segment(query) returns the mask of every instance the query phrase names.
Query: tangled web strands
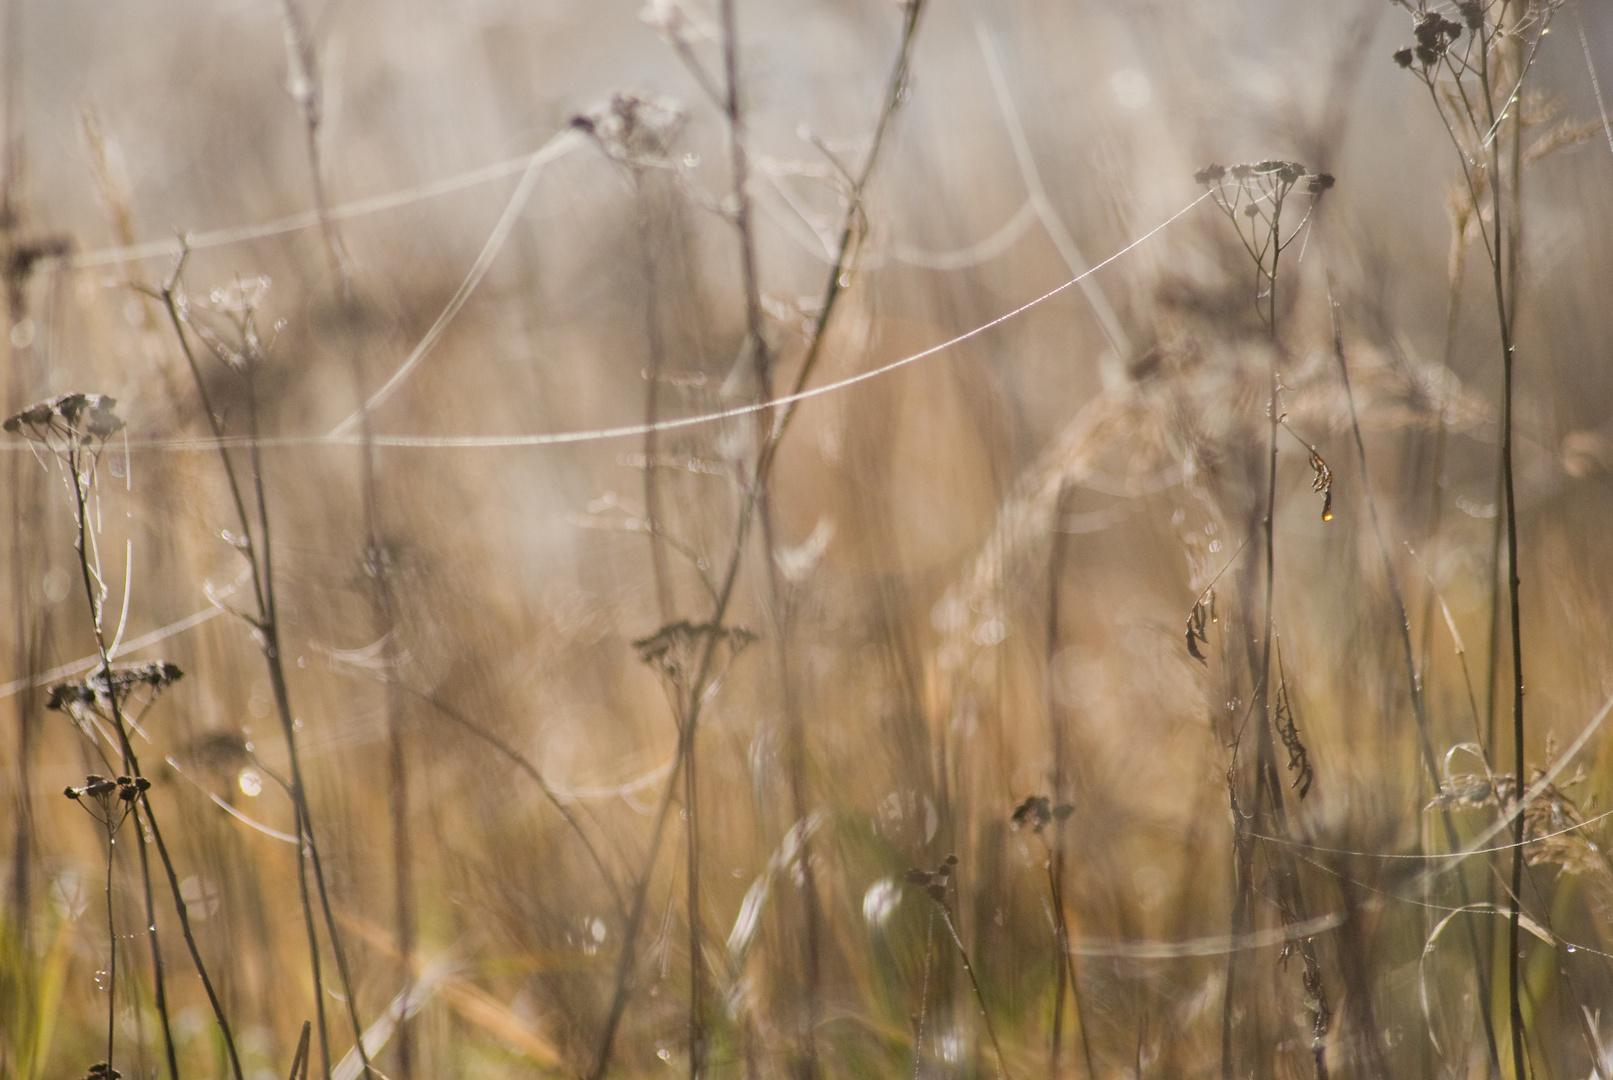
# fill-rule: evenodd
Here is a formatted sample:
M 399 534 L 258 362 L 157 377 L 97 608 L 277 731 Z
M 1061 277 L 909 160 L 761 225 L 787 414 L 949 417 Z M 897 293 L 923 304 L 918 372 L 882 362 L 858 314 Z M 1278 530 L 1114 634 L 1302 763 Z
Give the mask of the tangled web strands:
M 368 445 L 399 449 L 492 449 L 568 445 L 631 437 L 698 426 L 771 411 L 782 417 L 784 409 L 802 401 L 833 394 L 942 353 L 1009 322 L 1065 292 L 1129 254 L 1176 222 L 1209 196 L 1206 192 L 1181 208 L 1157 226 L 1081 274 L 999 316 L 929 348 L 856 375 L 766 401 L 691 416 L 660 421 L 586 430 L 506 436 L 421 436 L 376 434 Z M 128 440 L 129 449 L 193 452 L 250 446 L 254 441 L 245 437 Z M 256 445 L 265 449 L 321 445 L 358 446 L 367 442 L 360 434 L 343 433 L 320 436 L 282 436 L 257 439 Z

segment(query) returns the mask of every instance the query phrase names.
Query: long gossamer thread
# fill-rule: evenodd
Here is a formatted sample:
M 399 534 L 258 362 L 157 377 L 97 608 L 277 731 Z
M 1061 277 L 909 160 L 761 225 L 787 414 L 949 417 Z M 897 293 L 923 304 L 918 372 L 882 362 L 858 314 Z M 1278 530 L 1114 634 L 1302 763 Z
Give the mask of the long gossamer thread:
M 569 129 L 554 136 L 534 152 L 440 180 L 332 207 L 329 213 L 330 221 L 345 220 L 410 205 L 493 181 L 556 161 L 584 144 Z M 320 226 L 318 211 L 307 211 L 261 224 L 215 229 L 186 236 L 86 252 L 61 260 L 61 264 L 75 269 L 111 265 L 146 259 L 177 257 L 187 250 L 196 251 L 278 236 Z
M 1055 298 L 1125 256 L 1182 218 L 1209 196 L 1208 190 L 1145 234 L 1084 272 L 1031 300 L 972 329 L 929 348 L 865 372 L 819 386 L 764 401 L 682 418 L 578 431 L 506 436 L 447 436 L 375 435 L 370 443 L 377 447 L 404 449 L 491 449 L 580 444 L 692 427 L 782 409 L 795 403 L 835 393 L 939 354 L 982 335 Z M 215 451 L 220 448 L 243 448 L 254 444 L 248 437 L 227 437 L 221 440 L 208 438 L 130 440 L 130 452 L 139 449 L 184 452 Z M 357 446 L 364 440 L 356 434 L 316 436 L 283 436 L 258 439 L 255 444 L 263 450 L 324 445 Z
M 435 345 L 448 325 L 478 286 L 507 240 L 527 202 L 544 165 L 580 143 L 580 136 L 568 131 L 552 140 L 546 149 L 554 148 L 556 152 L 546 159 L 541 152 L 532 156 L 517 187 L 467 275 L 446 306 L 420 341 L 390 378 L 356 411 L 331 430 L 330 436 L 340 436 L 349 433 L 358 425 L 366 412 L 375 410 L 392 395 Z
M 562 445 L 633 436 L 699 425 L 756 413 L 840 391 L 937 354 L 980 335 L 1046 302 L 1126 255 L 1181 218 L 1209 196 L 1207 191 L 1138 239 L 1092 267 L 1083 274 L 990 321 L 945 342 L 867 372 L 769 401 L 686 418 L 596 430 L 506 437 L 464 437 L 374 436 L 372 445 L 396 448 L 459 449 Z M 243 448 L 253 444 L 247 437 L 219 439 L 128 440 L 126 454 L 141 449 L 183 452 L 212 451 L 220 447 Z M 362 436 L 351 435 L 261 437 L 256 444 L 263 449 L 323 445 L 361 446 Z M 221 613 L 215 606 L 123 645 L 127 653 L 191 628 Z M 21 679 L 0 685 L 0 700 L 26 687 L 66 676 L 94 665 L 94 659 L 86 659 L 31 679 Z M 27 448 L 0 442 L 0 450 Z M 533 158 L 523 159 L 530 169 Z

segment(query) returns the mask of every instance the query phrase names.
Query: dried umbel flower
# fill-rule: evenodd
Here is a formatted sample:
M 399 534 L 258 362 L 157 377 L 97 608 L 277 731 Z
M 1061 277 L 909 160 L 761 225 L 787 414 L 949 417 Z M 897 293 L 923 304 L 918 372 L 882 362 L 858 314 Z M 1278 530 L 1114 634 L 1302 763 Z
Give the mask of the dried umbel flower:
M 1402 68 L 1410 68 L 1414 60 L 1422 65 L 1425 71 L 1433 66 L 1446 56 L 1463 31 L 1463 24 L 1451 20 L 1436 12 L 1429 11 L 1420 14 L 1414 28 L 1415 46 L 1402 48 L 1393 55 L 1395 60 Z M 1477 11 L 1472 17 L 1464 8 L 1463 13 L 1470 29 L 1477 29 L 1472 18 L 1477 18 L 1482 26 L 1482 10 Z
M 104 441 L 124 427 L 124 422 L 115 414 L 116 399 L 98 394 L 69 393 L 36 404 L 8 418 L 2 426 L 5 431 L 54 448 L 65 445 L 86 446 Z
M 573 117 L 570 122 L 572 127 L 591 136 L 607 156 L 632 168 L 664 168 L 670 165 L 669 150 L 687 120 L 688 110 L 680 101 L 663 96 L 624 91 L 614 95 L 610 102 Z
M 756 639 L 754 634 L 742 628 L 721 626 L 710 623 L 696 624 L 681 620 L 664 626 L 654 634 L 633 643 L 641 661 L 674 682 L 681 682 L 692 670 L 700 649 L 710 640 L 714 647 L 725 643 L 734 654 Z
M 1195 182 L 1220 192 L 1225 206 L 1232 207 L 1244 196 L 1252 200 L 1279 198 L 1302 181 L 1307 195 L 1318 196 L 1333 187 L 1336 181 L 1330 173 L 1310 173 L 1303 163 L 1277 159 L 1269 159 L 1258 162 L 1236 164 L 1230 167 L 1212 163 L 1193 174 Z M 1261 211 L 1252 203 L 1242 209 L 1253 217 Z
M 1479 0 L 1458 0 L 1457 7 L 1469 32 L 1476 33 L 1481 30 L 1485 23 L 1484 4 Z
M 109 672 L 104 668 L 97 676 L 101 683 L 122 694 L 140 686 L 144 686 L 159 692 L 183 677 L 183 672 L 174 664 L 166 661 L 156 660 L 147 662 L 124 665 L 113 665 Z
M 90 773 L 82 786 L 64 788 L 64 797 L 81 804 L 111 832 L 115 832 L 130 812 L 134 803 L 150 788 L 150 781 L 143 776 L 131 777 L 123 774 L 113 779 Z
M 949 854 L 935 871 L 928 871 L 917 868 L 911 868 L 903 875 L 909 884 L 922 885 L 931 899 L 938 903 L 945 903 L 945 890 L 951 875 L 959 860 L 955 854 Z
M 182 670 L 170 662 L 157 660 L 142 663 L 122 664 L 99 668 L 83 679 L 66 681 L 49 686 L 46 705 L 49 709 L 71 713 L 77 710 L 92 707 L 116 694 L 120 708 L 134 689 L 146 687 L 154 694 L 166 688 L 184 676 Z

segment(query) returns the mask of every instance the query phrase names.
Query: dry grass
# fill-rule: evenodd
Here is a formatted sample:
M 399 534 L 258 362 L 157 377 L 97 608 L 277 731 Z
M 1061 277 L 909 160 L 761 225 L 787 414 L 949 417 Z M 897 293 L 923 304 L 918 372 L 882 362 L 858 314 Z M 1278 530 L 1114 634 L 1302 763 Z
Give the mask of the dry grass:
M 1392 1076 L 1605 1077 L 1613 868 L 1604 852 L 1610 788 L 1612 368 L 1613 142 L 1595 80 L 1613 78 L 1613 14 L 1585 1 L 1442 7 L 1438 26 L 1378 0 L 1314 9 L 1276 3 L 746 4 L 387 4 L 105 5 L 11 4 L 6 6 L 8 378 L 5 701 L 0 707 L 0 1076 L 76 1076 L 362 1076 L 361 1027 L 376 1076 Z M 1442 64 L 1470 41 L 1475 12 L 1502 21 L 1489 88 L 1498 124 Z M 1279 261 L 1238 200 L 1286 184 Z M 1193 175 L 1211 161 L 1271 163 L 1240 173 Z

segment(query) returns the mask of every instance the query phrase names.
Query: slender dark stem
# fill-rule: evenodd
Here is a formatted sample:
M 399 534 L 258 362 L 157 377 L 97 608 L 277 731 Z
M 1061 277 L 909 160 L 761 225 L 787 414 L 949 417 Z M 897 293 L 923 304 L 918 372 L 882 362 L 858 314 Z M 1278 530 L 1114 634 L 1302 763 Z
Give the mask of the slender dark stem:
M 324 101 L 318 54 L 297 0 L 282 0 L 289 45 L 299 70 L 293 73 L 294 94 L 303 114 L 306 150 L 316 211 L 344 319 L 356 326 L 359 312 L 353 271 L 329 208 L 319 139 Z M 405 737 L 405 717 L 390 679 L 384 689 L 387 731 L 388 816 L 391 833 L 394 904 L 394 943 L 398 958 L 403 1001 L 408 1002 L 414 978 L 415 918 L 408 806 L 410 802 Z M 362 525 L 365 541 L 364 566 L 371 583 L 372 623 L 381 643 L 381 661 L 386 671 L 394 671 L 398 662 L 396 606 L 391 586 L 389 554 L 381 531 L 372 418 L 362 360 L 352 342 L 347 349 L 354 387 L 359 397 Z M 310 846 L 320 897 L 354 1027 L 355 1042 L 367 1076 L 370 1067 L 334 922 L 331 918 L 316 847 Z M 397 1074 L 403 1080 L 413 1076 L 414 1027 L 405 1007 L 396 1029 Z
M 1367 464 L 1364 444 L 1343 345 L 1342 322 L 1330 282 L 1329 293 L 1335 359 L 1345 393 L 1366 503 L 1383 563 L 1397 624 L 1422 758 L 1440 815 L 1447 845 L 1453 852 L 1461 849 L 1460 841 L 1441 778 L 1421 683 L 1418 677 L 1407 609 L 1385 537 Z M 1489 1005 L 1490 979 L 1475 927 L 1467 920 L 1468 942 L 1474 962 L 1480 1000 L 1485 1003 L 1480 1011 L 1486 1033 L 1492 1071 L 1499 1071 L 1499 1048 Z M 1467 907 L 1471 902 L 1466 875 L 1459 872 L 1456 877 L 1462 906 Z
M 1049 1080 L 1058 1080 L 1061 1049 L 1065 994 L 1072 996 L 1081 1041 L 1087 1078 L 1091 1080 L 1096 1076 L 1075 963 L 1071 948 L 1063 885 L 1065 856 L 1064 823 L 1056 817 L 1052 824 L 1053 838 L 1048 850 L 1047 874 L 1059 959 L 1055 975 L 1055 995 L 1049 1057 Z M 1051 797 L 1055 808 L 1064 804 L 1066 786 L 1063 718 L 1054 687 L 1053 673 L 1061 639 L 1061 588 L 1068 547 L 1067 533 L 1060 527 L 1068 490 L 1062 486 L 1054 505 L 1048 584 L 1048 609 L 1045 636 L 1044 678 L 1050 752 L 1052 760 Z
M 786 733 L 786 767 L 792 828 L 800 828 L 797 862 L 801 869 L 802 929 L 801 972 L 802 1029 L 797 1061 L 791 1072 L 800 1080 L 813 1080 L 820 1075 L 816 1031 L 821 1018 L 822 916 L 810 830 L 803 827 L 808 815 L 806 725 L 800 702 L 794 693 L 789 640 L 793 611 L 776 558 L 766 559 L 775 629 L 775 655 L 778 666 Z M 759 513 L 763 531 L 764 549 L 769 555 L 777 549 L 770 501 L 763 492 Z
M 959 953 L 962 964 L 978 1006 L 995 1054 L 1000 1078 L 1008 1080 L 1006 1063 L 984 995 L 968 953 L 958 933 L 950 910 L 944 901 L 935 901 L 941 912 L 943 921 Z
M 115 987 L 117 970 L 117 941 L 112 890 L 113 862 L 115 847 L 115 838 L 118 825 L 116 819 L 110 818 L 103 823 L 106 831 L 106 862 L 105 891 L 109 952 L 106 987 L 108 997 L 106 1041 L 106 1062 L 110 1065 L 114 1060 L 115 1014 Z M 108 804 L 107 813 L 113 813 Z
M 689 1080 L 696 1080 L 705 1070 L 706 1038 L 702 1011 L 705 962 L 702 945 L 700 898 L 700 873 L 698 815 L 697 759 L 694 738 L 696 729 L 693 723 L 685 723 L 683 735 L 686 744 L 683 752 L 684 812 L 686 820 L 686 869 L 690 1003 L 689 1026 Z
M 342 987 L 358 1053 L 367 1074 L 371 1072 L 345 958 L 327 892 L 307 800 L 281 652 L 274 585 L 272 543 L 261 454 L 255 370 L 262 357 L 254 351 L 246 358 L 242 376 L 247 399 L 249 473 L 253 494 L 253 513 L 248 513 L 246 496 L 233 459 L 225 448 L 223 422 L 212 407 L 199 366 L 185 330 L 186 319 L 178 289 L 184 259 L 160 294 L 194 379 L 219 450 L 240 525 L 239 545 L 249 564 L 258 614 L 250 620 L 264 655 L 276 708 L 291 765 L 290 789 L 299 835 L 299 860 L 308 859 L 313 867 L 315 884 Z M 299 864 L 299 892 L 309 936 L 310 966 L 314 978 L 316 1019 L 320 1035 L 323 1076 L 330 1080 L 330 1051 L 320 974 L 319 945 L 312 915 L 313 902 L 304 868 Z
M 508 743 L 436 695 L 399 680 L 398 688 L 419 698 L 451 721 L 486 743 L 512 763 L 532 780 L 578 838 L 612 896 L 619 915 L 625 918 L 628 911 L 615 878 L 611 875 L 597 849 L 577 820 L 533 763 Z
M 645 329 L 647 350 L 644 452 L 644 494 L 645 514 L 659 613 L 664 624 L 674 619 L 674 599 L 667 555 L 663 540 L 659 454 L 659 433 L 655 426 L 659 417 L 659 394 L 665 366 L 665 352 L 660 320 L 656 263 L 652 246 L 652 225 L 642 169 L 634 169 L 634 178 L 639 202 L 637 218 L 642 269 L 645 291 Z
M 94 475 L 83 472 L 85 448 L 75 445 L 68 450 L 65 463 L 73 478 L 74 507 L 77 536 L 76 547 L 81 578 L 91 616 L 92 628 L 100 661 L 98 672 L 105 679 L 110 713 L 118 740 L 124 774 L 138 781 L 144 775 L 129 737 L 119 689 L 112 677 L 111 660 L 102 626 L 102 603 L 100 590 L 90 566 L 87 494 Z M 184 939 L 194 967 L 202 983 L 221 1033 L 235 1080 L 243 1080 L 241 1065 L 228 1020 L 190 929 L 186 902 L 150 802 L 148 791 L 141 790 L 138 799 L 167 877 Z M 155 949 L 157 945 L 154 919 L 147 930 Z M 142 851 L 142 871 L 149 867 Z
M 140 858 L 148 936 L 152 952 L 154 979 L 154 1001 L 163 1033 L 165 1053 L 171 1080 L 179 1080 L 176 1052 L 167 1002 L 165 967 L 158 938 L 148 857 L 144 841 L 144 824 L 138 807 L 133 807 L 132 814 L 137 850 Z
M 656 815 L 642 872 L 628 917 L 610 1003 L 589 1080 L 600 1080 L 608 1073 L 616 1035 L 632 989 L 638 937 L 646 909 L 648 889 L 674 799 L 713 676 L 719 633 L 707 634 L 687 690 L 686 707 L 671 776 Z M 763 491 L 778 446 L 795 408 L 792 404 L 763 437 L 753 478 L 745 487 L 735 525 L 734 538 L 723 578 L 714 598 L 710 626 L 719 631 L 725 621 L 757 509 L 764 504 Z M 725 0 L 723 9 L 724 47 L 731 149 L 734 153 L 735 190 L 742 213 L 736 216 L 744 251 L 751 252 L 742 127 L 737 84 L 737 41 L 734 33 L 732 0 Z M 839 258 L 827 288 L 811 342 L 796 384 L 799 389 L 810 375 L 849 266 L 860 208 L 855 204 L 848 209 Z M 907 8 L 902 44 L 887 99 L 864 170 L 864 183 L 871 172 L 906 77 L 917 21 L 925 0 L 911 0 Z M 746 277 L 747 337 L 758 376 L 769 373 L 762 332 L 760 296 L 753 253 L 744 256 L 742 271 Z M 698 1002 L 691 1001 L 691 1028 L 698 1013 Z M 762 378 L 758 393 L 767 394 L 768 379 Z

